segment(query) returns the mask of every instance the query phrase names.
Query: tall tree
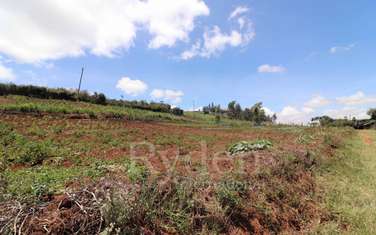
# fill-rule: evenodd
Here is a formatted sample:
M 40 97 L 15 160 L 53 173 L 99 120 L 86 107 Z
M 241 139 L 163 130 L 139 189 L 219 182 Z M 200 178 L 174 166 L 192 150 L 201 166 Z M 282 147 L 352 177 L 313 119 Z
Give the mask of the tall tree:
M 371 115 L 371 119 L 376 120 L 376 109 L 374 108 L 370 109 L 369 109 L 367 113 L 370 117 Z

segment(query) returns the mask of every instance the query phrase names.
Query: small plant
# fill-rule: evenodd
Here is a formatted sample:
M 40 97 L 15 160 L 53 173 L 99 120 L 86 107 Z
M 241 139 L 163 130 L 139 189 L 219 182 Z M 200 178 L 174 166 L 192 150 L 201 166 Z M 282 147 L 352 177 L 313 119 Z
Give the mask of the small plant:
M 20 163 L 24 163 L 32 165 L 32 166 L 40 164 L 46 159 L 52 156 L 50 143 L 45 142 L 27 142 L 21 151 L 20 155 L 16 158 L 16 162 Z
M 272 143 L 270 141 L 266 140 L 258 140 L 256 141 L 251 142 L 245 141 L 241 141 L 232 145 L 228 150 L 232 156 L 233 155 L 254 151 L 267 149 L 271 147 L 272 147 Z
M 303 134 L 299 135 L 297 142 L 300 144 L 309 144 L 313 142 L 314 141 L 314 137 L 311 135 L 306 134 Z
M 145 181 L 149 174 L 148 173 L 147 168 L 144 168 L 146 167 L 140 165 L 133 161 L 131 161 L 128 165 L 127 174 L 129 178 L 132 182 Z
M 51 127 L 52 132 L 55 134 L 61 134 L 64 130 L 64 126 L 60 125 L 55 125 Z
M 221 117 L 218 113 L 216 116 L 215 114 L 215 123 L 218 124 L 221 122 Z
M 35 183 L 31 186 L 32 194 L 39 199 L 40 198 L 43 196 L 44 196 L 51 192 L 50 191 L 47 185 L 42 183 Z

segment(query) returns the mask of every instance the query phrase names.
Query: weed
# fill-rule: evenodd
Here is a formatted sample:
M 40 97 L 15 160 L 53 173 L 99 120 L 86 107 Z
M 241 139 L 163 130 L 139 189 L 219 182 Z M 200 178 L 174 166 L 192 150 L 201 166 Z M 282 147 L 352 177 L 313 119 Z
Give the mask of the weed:
M 46 137 L 47 133 L 45 130 L 35 125 L 34 125 L 28 129 L 28 134 L 31 135 L 36 136 L 41 138 Z
M 147 178 L 148 177 L 149 173 L 146 167 L 144 166 L 142 166 L 133 161 L 132 161 L 127 164 L 127 175 L 132 182 L 144 182 Z
M 64 130 L 64 126 L 62 125 L 54 125 L 50 127 L 50 128 L 54 134 L 62 134 Z
M 40 164 L 46 159 L 54 156 L 53 149 L 52 145 L 51 147 L 51 142 L 27 142 L 23 147 L 20 154 L 16 157 L 16 162 L 19 163 L 29 164 L 33 166 Z

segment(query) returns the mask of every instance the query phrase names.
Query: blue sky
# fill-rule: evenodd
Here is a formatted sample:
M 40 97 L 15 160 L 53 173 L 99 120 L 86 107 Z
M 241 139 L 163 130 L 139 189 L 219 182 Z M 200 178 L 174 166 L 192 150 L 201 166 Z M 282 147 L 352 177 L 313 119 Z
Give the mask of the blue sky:
M 101 1 L 75 0 L 45 2 L 41 0 L 19 1 L 5 0 L 0 3 L 0 81 L 72 88 L 77 86 L 81 66 L 85 66 L 83 88 L 92 91 L 104 92 L 108 97 L 130 99 L 163 100 L 188 110 L 195 104 L 196 108 L 212 102 L 218 103 L 225 107 L 230 100 L 237 100 L 244 108 L 262 100 L 268 111 L 277 113 L 281 122 L 306 122 L 313 116 L 327 114 L 336 117 L 351 116 L 366 117 L 366 109 L 376 105 L 376 72 L 375 68 L 376 40 L 375 1 L 325 0 L 306 1 L 296 0 L 254 0 L 250 1 L 232 0 L 155 0 L 143 1 L 135 0 Z

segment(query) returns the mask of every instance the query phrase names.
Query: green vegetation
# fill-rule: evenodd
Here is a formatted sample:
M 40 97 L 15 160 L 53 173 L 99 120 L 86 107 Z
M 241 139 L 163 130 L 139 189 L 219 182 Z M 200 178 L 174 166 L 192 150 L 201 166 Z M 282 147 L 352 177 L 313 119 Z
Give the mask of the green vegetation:
M 162 120 L 181 121 L 183 119 L 174 115 L 166 113 L 161 113 L 131 108 L 117 106 L 90 104 L 82 102 L 60 101 L 62 100 L 49 100 L 31 99 L 19 96 L 12 96 L 7 100 L 12 101 L 0 105 L 0 110 L 7 111 L 14 111 L 28 113 L 42 113 L 65 114 L 72 114 L 87 115 L 88 118 L 107 118 L 116 119 L 139 120 L 148 121 L 157 120 Z
M 216 114 L 205 114 L 202 112 L 185 112 L 184 115 L 189 121 L 190 122 L 197 125 L 207 125 L 219 127 L 242 127 L 242 128 L 246 127 L 250 128 L 250 123 L 247 121 L 242 120 L 232 119 L 229 118 L 224 115 Z
M 230 147 L 228 150 L 230 153 L 232 155 L 249 152 L 251 151 L 262 150 L 272 147 L 272 143 L 270 141 L 266 140 L 259 140 L 251 142 L 243 141 L 239 142 L 232 145 Z
M 50 99 L 72 101 L 79 101 L 91 103 L 95 104 L 106 105 L 118 106 L 128 108 L 132 108 L 146 110 L 157 112 L 171 113 L 179 116 L 183 114 L 183 110 L 176 108 L 172 109 L 170 105 L 162 103 L 151 102 L 149 103 L 145 101 L 133 101 L 119 100 L 109 99 L 102 93 L 98 93 L 90 94 L 86 91 L 81 91 L 78 95 L 77 91 L 63 88 L 49 88 L 31 85 L 26 85 L 4 84 L 0 83 L 0 96 L 15 95 L 27 96 L 27 97 L 43 99 Z
M 214 105 L 214 103 L 210 104 L 207 106 L 203 107 L 203 114 L 215 114 L 217 122 L 219 122 L 218 117 L 225 116 L 231 119 L 250 121 L 252 123 L 256 125 L 260 125 L 263 123 L 275 123 L 277 118 L 276 114 L 270 116 L 266 114 L 261 102 L 257 103 L 250 108 L 246 108 L 243 110 L 239 103 L 235 101 L 231 101 L 228 105 L 227 110 L 221 109 L 220 105 Z
M 325 205 L 335 217 L 334 221 L 321 225 L 316 229 L 318 233 L 331 234 L 376 234 L 376 228 L 375 223 L 376 219 L 376 206 L 375 202 L 376 194 L 376 160 L 375 156 L 376 148 L 375 142 L 376 138 L 376 131 L 361 131 L 355 136 L 347 141 L 338 151 L 335 158 L 330 159 L 323 167 L 324 169 L 319 178 L 319 182 L 325 188 Z

